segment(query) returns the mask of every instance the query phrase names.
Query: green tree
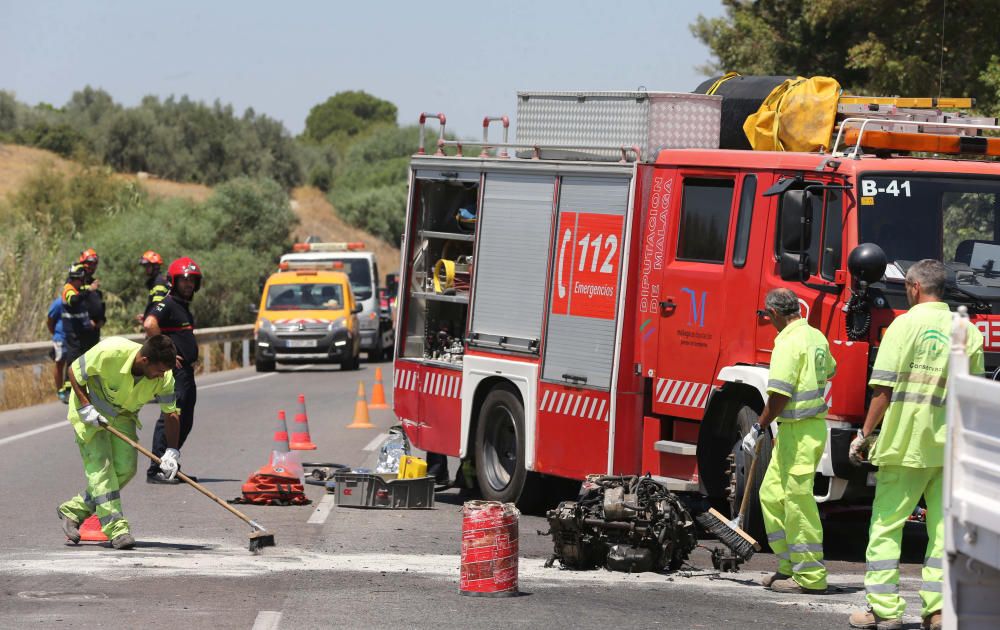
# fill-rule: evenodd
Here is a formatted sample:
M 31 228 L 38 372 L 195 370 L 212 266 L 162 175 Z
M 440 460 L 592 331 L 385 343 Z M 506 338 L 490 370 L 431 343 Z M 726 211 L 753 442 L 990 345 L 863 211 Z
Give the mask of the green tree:
M 990 19 L 997 7 L 995 0 L 950 0 L 945 8 L 945 0 L 913 0 L 906 2 L 884 0 L 723 0 L 726 15 L 716 18 L 699 17 L 691 27 L 693 34 L 708 46 L 715 58 L 702 69 L 709 75 L 733 70 L 743 74 L 833 76 L 851 93 L 871 95 L 942 96 L 973 96 L 980 108 L 991 111 L 1000 106 L 1000 93 L 990 78 L 1000 74 L 985 75 L 1000 38 L 1000 21 Z
M 356 136 L 369 127 L 381 123 L 395 124 L 397 113 L 396 105 L 362 91 L 345 91 L 330 97 L 324 102 L 313 107 L 307 117 L 303 137 L 314 142 L 332 142 Z

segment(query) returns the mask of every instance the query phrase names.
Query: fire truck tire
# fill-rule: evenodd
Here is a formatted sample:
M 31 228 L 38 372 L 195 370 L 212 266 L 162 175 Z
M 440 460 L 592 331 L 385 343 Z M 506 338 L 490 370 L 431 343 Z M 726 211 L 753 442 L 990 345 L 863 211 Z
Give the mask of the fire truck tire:
M 536 489 L 540 481 L 525 468 L 525 449 L 524 408 L 519 396 L 507 387 L 499 386 L 488 393 L 481 406 L 476 428 L 475 447 L 477 482 L 484 499 L 503 502 L 515 502 L 522 508 L 530 508 L 536 500 Z
M 735 490 L 730 495 L 731 512 L 734 516 L 738 512 L 744 492 L 750 492 L 745 513 L 743 517 L 743 529 L 758 541 L 765 549 L 767 546 L 759 495 L 760 486 L 770 461 L 773 442 L 769 431 L 765 433 L 755 469 L 752 487 L 746 488 L 746 479 L 752 459 L 742 448 L 742 436 L 746 435 L 760 416 L 749 406 L 742 406 L 737 415 L 737 424 L 740 434 L 740 438 L 733 447 L 732 486 Z

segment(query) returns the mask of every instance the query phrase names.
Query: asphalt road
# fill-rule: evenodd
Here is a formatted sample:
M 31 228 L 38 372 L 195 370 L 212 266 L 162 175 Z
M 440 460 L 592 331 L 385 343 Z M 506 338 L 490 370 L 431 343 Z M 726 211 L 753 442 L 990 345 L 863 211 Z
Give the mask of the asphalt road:
M 782 595 L 763 590 L 755 581 L 775 567 L 774 557 L 760 553 L 738 573 L 715 575 L 706 549 L 697 550 L 686 569 L 671 575 L 572 571 L 542 567 L 552 548 L 550 539 L 535 532 L 548 529 L 542 517 L 522 515 L 520 523 L 520 597 L 497 599 L 473 598 L 459 595 L 458 576 L 462 504 L 455 491 L 437 494 L 437 508 L 427 511 L 375 511 L 333 507 L 322 487 L 306 486 L 314 505 L 298 507 L 245 507 L 248 514 L 276 534 L 277 546 L 255 556 L 247 552 L 247 527 L 189 487 L 148 485 L 143 480 L 143 457 L 137 479 L 123 491 L 123 506 L 139 544 L 133 551 L 116 551 L 100 544 L 67 545 L 55 515 L 55 506 L 84 488 L 81 462 L 61 404 L 56 403 L 0 414 L 0 473 L 4 490 L 0 529 L 0 628 L 124 628 L 155 627 L 271 629 L 276 628 L 609 628 L 843 628 L 850 609 L 863 605 L 864 522 L 827 526 L 826 550 L 834 593 L 817 597 Z M 261 376 L 244 369 L 201 378 L 195 428 L 183 452 L 183 467 L 224 498 L 237 497 L 244 478 L 267 461 L 277 409 L 294 414 L 297 394 L 305 394 L 316 451 L 306 453 L 307 460 L 372 466 L 378 437 L 395 422 L 391 411 L 371 411 L 376 430 L 349 430 L 359 379 L 370 395 L 374 365 L 364 363 L 360 372 L 342 373 L 335 367 L 308 367 Z M 909 602 L 909 627 L 919 627 L 919 562 L 922 557 L 922 532 L 908 534 L 902 589 Z M 143 411 L 141 439 L 148 446 L 157 410 L 151 407 Z M 392 386 L 391 364 L 383 363 L 384 382 Z

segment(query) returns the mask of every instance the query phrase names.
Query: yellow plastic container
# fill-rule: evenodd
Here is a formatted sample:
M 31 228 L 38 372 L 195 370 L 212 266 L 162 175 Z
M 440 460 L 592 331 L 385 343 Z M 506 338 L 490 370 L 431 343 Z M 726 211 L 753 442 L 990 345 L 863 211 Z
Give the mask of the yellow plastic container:
M 398 479 L 413 479 L 426 477 L 427 473 L 427 462 L 419 458 L 411 456 L 403 456 L 400 460 L 398 474 Z

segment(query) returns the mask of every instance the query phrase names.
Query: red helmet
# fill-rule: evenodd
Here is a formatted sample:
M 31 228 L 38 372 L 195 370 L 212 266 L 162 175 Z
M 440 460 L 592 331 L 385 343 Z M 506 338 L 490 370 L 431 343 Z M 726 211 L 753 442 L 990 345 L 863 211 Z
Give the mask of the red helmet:
M 77 262 L 83 263 L 88 262 L 98 263 L 99 259 L 97 252 L 92 248 L 88 248 L 88 249 L 82 252 Z
M 148 250 L 142 254 L 139 265 L 160 265 L 163 263 L 163 259 L 159 254 L 152 250 Z
M 199 290 L 201 282 L 202 274 L 199 266 L 190 257 L 183 257 L 175 260 L 169 265 L 168 272 L 168 280 L 172 286 L 177 286 L 177 280 L 182 277 L 188 277 L 193 279 L 195 284 L 195 291 Z

